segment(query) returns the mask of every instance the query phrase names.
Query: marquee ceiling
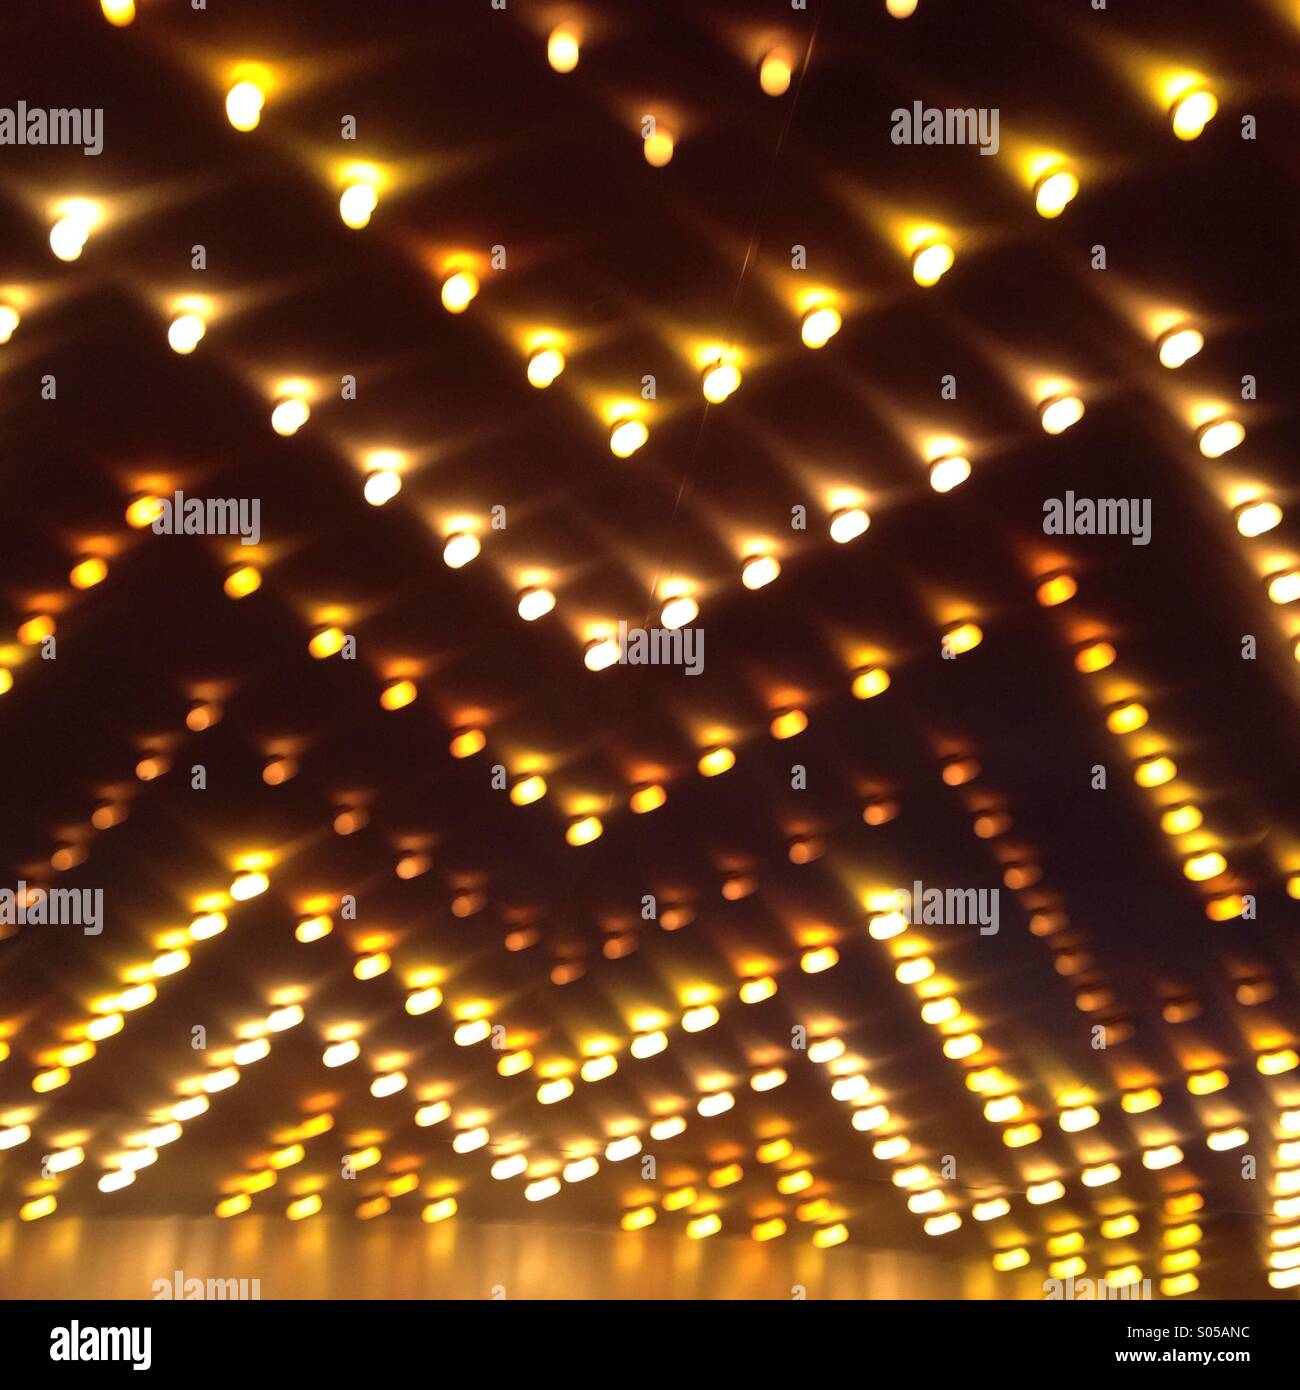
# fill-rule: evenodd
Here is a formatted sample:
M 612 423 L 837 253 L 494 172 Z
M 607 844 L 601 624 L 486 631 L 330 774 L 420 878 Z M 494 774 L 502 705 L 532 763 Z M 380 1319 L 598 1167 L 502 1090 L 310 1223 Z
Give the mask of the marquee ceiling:
M 0 351 L 0 668 L 2 885 L 103 890 L 103 927 L 0 925 L 0 1214 L 31 1219 L 165 1214 L 552 1221 L 814 1244 L 865 1243 L 1048 1273 L 1150 1277 L 1166 1293 L 1266 1297 L 1300 1282 L 1300 1063 L 1297 1058 L 1296 604 L 1295 419 L 1283 366 L 1299 317 L 1280 215 L 1295 182 L 1294 6 L 922 4 L 902 20 L 870 3 L 607 4 L 214 6 L 142 0 L 131 24 L 110 24 L 93 4 L 5 13 L 6 100 L 103 109 L 103 149 L 0 146 L 0 299 L 19 319 Z M 617 625 L 662 626 L 665 601 L 694 603 L 704 666 L 599 664 Z M 1000 149 L 892 143 L 890 113 L 913 106 L 998 109 Z M 261 538 L 153 533 L 151 501 L 175 495 L 258 500 Z M 1043 534 L 1044 502 L 1067 495 L 1149 501 L 1151 538 Z M 904 922 L 891 895 L 914 884 L 999 893 L 999 929 Z M 1178 139 L 1168 107 L 1203 88 L 1219 107 L 1198 139 Z M 1035 178 L 1058 171 L 1079 182 L 1059 217 L 1035 213 Z M 232 127 L 226 93 L 250 80 L 263 94 L 254 129 Z M 1161 365 L 1159 336 L 1191 326 L 1204 344 L 1183 366 Z M 707 403 L 700 373 L 720 356 L 742 379 L 727 400 Z M 938 241 L 954 260 L 935 285 L 916 283 L 912 254 Z M 345 226 L 338 200 L 354 184 L 377 194 L 367 226 Z M 800 341 L 804 314 L 833 308 L 842 326 L 821 348 Z M 192 353 L 172 351 L 168 326 L 193 313 L 206 329 Z M 572 72 L 547 63 L 557 24 L 580 40 Z M 611 430 L 631 418 L 649 433 L 628 458 L 611 450 Z M 1040 407 L 1076 397 L 1083 417 L 1049 434 Z M 764 92 L 760 62 L 788 52 L 789 88 Z M 970 478 L 937 492 L 930 464 L 964 457 Z M 558 349 L 564 371 L 537 390 L 529 355 Z M 452 314 L 443 283 L 469 271 L 478 294 Z M 367 475 L 391 467 L 401 491 L 371 506 Z M 296 433 L 271 426 L 286 398 L 310 407 Z

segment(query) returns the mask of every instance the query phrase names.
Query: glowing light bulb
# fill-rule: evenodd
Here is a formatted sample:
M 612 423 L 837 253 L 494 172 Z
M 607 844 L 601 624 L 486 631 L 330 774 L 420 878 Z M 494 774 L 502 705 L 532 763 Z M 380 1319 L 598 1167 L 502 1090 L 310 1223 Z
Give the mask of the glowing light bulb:
M 363 488 L 364 499 L 372 506 L 383 506 L 401 491 L 402 482 L 400 474 L 392 468 L 380 468 L 372 470 L 367 476 Z
M 1203 425 L 1197 432 L 1197 440 L 1200 451 L 1207 458 L 1216 459 L 1238 446 L 1245 438 L 1245 428 L 1240 422 L 1229 418 L 1224 418 Z
M 1173 130 L 1178 139 L 1189 141 L 1198 138 L 1218 110 L 1217 97 L 1205 87 L 1194 87 L 1181 95 L 1170 108 L 1170 117 Z
M 100 583 L 106 578 L 108 571 L 107 563 L 100 557 L 89 557 L 78 562 L 70 572 L 69 578 L 74 587 L 81 590 L 89 589 Z
M 101 10 L 106 20 L 115 27 L 125 27 L 130 25 L 136 17 L 135 0 L 101 0 Z
M 171 323 L 168 330 L 168 341 L 171 348 L 179 354 L 186 355 L 193 352 L 205 334 L 206 326 L 202 318 L 196 313 L 189 312 L 178 315 Z
M 13 333 L 20 324 L 20 316 L 17 310 L 7 303 L 0 302 L 0 344 L 9 342 Z
M 705 369 L 702 378 L 702 390 L 705 397 L 710 403 L 719 404 L 726 400 L 741 385 L 741 374 L 739 368 L 733 363 L 725 362 L 719 359 Z
M 478 537 L 468 532 L 455 532 L 448 537 L 444 547 L 443 555 L 444 561 L 450 568 L 459 569 L 471 561 L 480 553 L 481 547 Z
M 842 316 L 835 308 L 828 305 L 820 305 L 809 309 L 804 315 L 801 322 L 801 337 L 804 345 L 812 349 L 821 349 L 842 327 Z
M 533 352 L 528 359 L 527 370 L 527 378 L 531 385 L 539 389 L 546 389 L 563 373 L 566 363 L 561 351 L 555 347 L 542 347 Z
M 272 412 L 271 421 L 272 427 L 277 434 L 285 437 L 292 436 L 305 424 L 310 414 L 310 408 L 305 401 L 297 397 L 284 397 L 278 401 Z
M 1177 773 L 1176 764 L 1168 757 L 1162 754 L 1141 760 L 1134 770 L 1135 781 L 1142 787 L 1149 789 L 1163 785 L 1173 780 Z
M 943 632 L 941 640 L 942 649 L 956 656 L 972 650 L 983 641 L 983 630 L 974 622 L 964 622 L 950 626 Z
M 628 458 L 645 444 L 649 435 L 649 430 L 643 421 L 630 418 L 624 418 L 615 422 L 611 429 L 609 440 L 609 445 L 612 453 L 619 458 Z
M 1195 882 L 1201 882 L 1218 876 L 1226 871 L 1227 865 L 1224 856 L 1216 851 L 1211 851 L 1189 857 L 1182 866 L 1186 877 Z
M 1282 507 L 1271 501 L 1260 500 L 1242 505 L 1236 510 L 1235 520 L 1238 531 L 1244 537 L 1253 538 L 1275 528 L 1283 518 Z
M 223 587 L 227 596 L 233 599 L 239 599 L 257 590 L 261 584 L 261 573 L 252 565 L 239 565 L 232 568 L 227 575 Z
M 869 514 L 863 508 L 844 508 L 835 512 L 831 519 L 829 530 L 832 540 L 842 544 L 847 543 L 861 535 L 868 529 L 870 522 Z
M 1077 581 L 1070 575 L 1062 573 L 1044 578 L 1039 585 L 1036 595 L 1039 604 L 1046 607 L 1057 606 L 1074 597 L 1078 589 Z
M 784 48 L 776 48 L 763 57 L 760 67 L 759 78 L 762 91 L 769 96 L 778 97 L 784 94 L 789 88 L 792 79 L 793 61 L 790 51 Z
M 416 699 L 418 691 L 414 681 L 404 678 L 391 681 L 381 692 L 380 703 L 385 710 L 393 711 L 406 707 Z
M 1112 733 L 1119 734 L 1129 733 L 1146 725 L 1149 717 L 1147 709 L 1138 702 L 1126 702 L 1113 707 L 1107 714 L 1107 727 Z
M 881 667 L 870 667 L 855 674 L 851 688 L 854 697 L 863 700 L 873 698 L 887 690 L 892 680 L 887 670 Z
M 378 193 L 372 182 L 365 180 L 358 180 L 349 184 L 340 195 L 339 210 L 341 219 L 347 227 L 358 230 L 367 226 L 378 204 Z
M 160 499 L 150 494 L 141 494 L 131 500 L 126 509 L 125 518 L 130 526 L 135 529 L 143 529 L 150 526 L 161 513 L 162 503 Z
M 1062 433 L 1081 419 L 1085 409 L 1083 401 L 1075 395 L 1062 394 L 1050 396 L 1039 403 L 1040 424 L 1047 434 L 1056 435 Z
M 1083 673 L 1094 673 L 1112 665 L 1116 659 L 1116 650 L 1110 642 L 1096 641 L 1085 644 L 1078 649 L 1075 656 L 1075 668 Z
M 584 663 L 590 671 L 600 671 L 618 662 L 620 651 L 617 640 L 609 635 L 592 639 L 587 645 L 584 655 Z
M 924 244 L 915 251 L 912 257 L 912 272 L 915 282 L 922 287 L 929 287 L 935 285 L 954 263 L 955 255 L 953 248 L 946 243 L 939 241 L 932 241 Z
M 1199 808 L 1192 804 L 1186 803 L 1168 809 L 1161 816 L 1161 827 L 1164 833 L 1174 836 L 1188 833 L 1202 825 L 1203 815 Z
M 665 128 L 656 124 L 652 133 L 643 139 L 643 151 L 646 162 L 655 168 L 665 167 L 672 159 L 675 148 L 675 142 L 672 133 Z
M 747 589 L 757 590 L 771 583 L 779 576 L 781 568 L 778 559 L 769 555 L 749 556 L 742 565 L 742 582 Z
M 441 290 L 441 301 L 445 309 L 450 313 L 457 314 L 464 312 L 479 292 L 479 282 L 477 276 L 470 271 L 466 270 L 452 274 L 443 282 Z
M 666 790 L 658 784 L 646 784 L 635 789 L 629 801 L 630 809 L 637 814 L 646 814 L 664 805 L 666 801 Z
M 52 251 L 59 259 L 69 263 L 79 257 L 100 216 L 98 207 L 88 199 L 74 199 L 60 205 L 59 216 L 51 230 L 49 240 Z
M 246 901 L 265 892 L 269 886 L 269 880 L 266 874 L 259 872 L 253 871 L 241 874 L 233 881 L 230 887 L 230 895 L 237 901 Z
M 1164 367 L 1176 370 L 1201 351 L 1204 344 L 1203 335 L 1195 328 L 1185 326 L 1172 329 L 1161 335 L 1157 341 L 1157 349 L 1159 360 Z
M 678 595 L 666 601 L 661 610 L 661 623 L 667 630 L 675 630 L 685 626 L 698 616 L 699 610 L 697 602 L 688 595 Z
M 556 607 L 556 596 L 551 590 L 541 587 L 528 587 L 520 591 L 517 610 L 521 618 L 526 621 L 535 621 L 551 612 Z
M 324 659 L 336 654 L 342 650 L 346 636 L 342 629 L 336 626 L 328 625 L 317 630 L 309 640 L 308 648 L 311 655 L 317 659 Z
M 937 493 L 947 493 L 962 483 L 970 476 L 971 468 L 970 462 L 963 457 L 953 455 L 937 459 L 931 464 L 929 476 L 930 485 Z
M 599 818 L 593 815 L 589 815 L 573 820 L 566 829 L 565 836 L 566 842 L 572 846 L 579 847 L 592 842 L 603 834 L 603 826 Z
M 897 19 L 905 19 L 914 14 L 919 4 L 919 0 L 886 0 L 886 8 L 889 15 Z
M 699 771 L 703 776 L 710 777 L 720 775 L 731 769 L 735 763 L 735 754 L 730 748 L 718 747 L 707 751 L 700 758 L 697 765 Z
M 573 71 L 578 64 L 580 55 L 580 36 L 574 28 L 566 24 L 561 24 L 554 28 L 549 35 L 547 45 L 547 56 L 549 64 L 556 73 L 565 74 Z
M 544 797 L 547 791 L 547 783 L 540 774 L 532 774 L 521 778 L 512 785 L 509 793 L 512 804 L 522 807 L 533 803 Z
M 242 132 L 249 132 L 256 128 L 260 121 L 266 95 L 262 87 L 252 80 L 243 80 L 233 85 L 227 93 L 225 107 L 228 120 L 235 129 Z
M 1070 171 L 1062 169 L 1044 175 L 1035 185 L 1035 208 L 1039 215 L 1047 219 L 1058 217 L 1079 191 L 1079 179 Z
M 1270 578 L 1267 588 L 1268 597 L 1273 603 L 1281 605 L 1288 604 L 1300 598 L 1300 569 L 1293 568 L 1276 574 Z

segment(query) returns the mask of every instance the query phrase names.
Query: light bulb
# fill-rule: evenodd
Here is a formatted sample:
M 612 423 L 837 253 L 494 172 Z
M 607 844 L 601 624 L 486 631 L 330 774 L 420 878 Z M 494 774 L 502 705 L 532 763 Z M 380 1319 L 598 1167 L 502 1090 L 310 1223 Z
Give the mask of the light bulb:
M 953 264 L 956 256 L 951 245 L 938 241 L 931 241 L 918 248 L 912 256 L 912 271 L 915 282 L 924 287 L 934 286 Z
M 1083 402 L 1079 397 L 1066 394 L 1049 396 L 1040 403 L 1039 412 L 1041 425 L 1045 432 L 1054 435 L 1062 433 L 1081 419 L 1085 409 Z
M 1189 141 L 1198 137 L 1218 111 L 1218 101 L 1213 93 L 1203 87 L 1195 87 L 1178 98 L 1170 109 L 1170 118 L 1174 133 L 1180 140 Z
M 548 38 L 547 55 L 549 64 L 556 73 L 566 74 L 574 70 L 579 62 L 580 52 L 580 39 L 578 34 L 570 25 L 562 24 L 552 30 Z
M 1047 174 L 1039 179 L 1035 187 L 1035 207 L 1040 216 L 1049 219 L 1057 217 L 1073 199 L 1079 190 L 1079 181 L 1072 172 L 1063 169 Z
M 544 389 L 553 383 L 564 370 L 566 363 L 563 355 L 556 347 L 542 347 L 533 352 L 528 360 L 527 377 L 531 385 L 539 389 Z
M 186 355 L 192 352 L 205 335 L 206 325 L 200 316 L 190 311 L 179 315 L 173 320 L 168 329 L 168 341 L 171 348 L 179 354 Z
M 842 544 L 851 541 L 862 534 L 868 529 L 870 522 L 869 516 L 866 511 L 860 508 L 846 508 L 836 511 L 832 517 L 829 530 L 832 540 Z
M 801 338 L 806 346 L 813 349 L 820 349 L 837 333 L 842 325 L 842 317 L 836 309 L 828 305 L 822 305 L 810 309 L 803 317 L 801 324 Z
M 931 465 L 929 478 L 931 486 L 936 492 L 943 493 L 949 492 L 967 479 L 971 472 L 970 462 L 963 457 L 953 455 L 935 460 Z
M 250 80 L 244 80 L 233 85 L 228 92 L 225 105 L 229 122 L 237 131 L 248 132 L 256 128 L 260 121 L 266 94 L 258 84 Z
M 285 437 L 294 435 L 307 420 L 310 414 L 310 409 L 306 402 L 297 397 L 285 397 L 280 400 L 273 409 L 271 420 L 273 430 L 278 434 Z
M 724 362 L 720 359 L 705 369 L 702 379 L 702 388 L 705 398 L 711 403 L 718 404 L 726 400 L 741 385 L 741 374 L 739 368 L 733 363 Z
M 1185 326 L 1172 329 L 1161 335 L 1157 341 L 1158 358 L 1165 368 L 1175 369 L 1183 365 L 1200 351 L 1204 345 L 1203 335 L 1195 328 Z
M 378 202 L 378 195 L 373 185 L 365 181 L 357 181 L 346 187 L 340 197 L 339 208 L 341 218 L 345 225 L 353 229 L 362 229 L 368 225 Z
M 650 431 L 643 421 L 631 418 L 624 418 L 615 422 L 611 429 L 609 441 L 611 451 L 619 458 L 628 458 L 646 443 Z
M 447 311 L 456 314 L 463 312 L 477 295 L 479 290 L 479 279 L 470 271 L 466 270 L 452 274 L 443 282 L 441 290 L 441 302 Z
M 444 547 L 443 558 L 448 567 L 458 569 L 470 562 L 480 553 L 481 546 L 476 536 L 467 532 L 456 532 L 448 537 Z

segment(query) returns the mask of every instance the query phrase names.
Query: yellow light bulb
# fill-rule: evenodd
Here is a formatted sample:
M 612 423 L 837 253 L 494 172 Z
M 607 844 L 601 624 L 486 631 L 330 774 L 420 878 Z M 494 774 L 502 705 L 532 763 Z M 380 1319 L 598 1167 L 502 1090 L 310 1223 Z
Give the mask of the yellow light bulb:
M 789 88 L 792 77 L 792 58 L 788 49 L 778 48 L 765 55 L 760 66 L 760 85 L 763 92 L 769 96 L 778 97 L 784 94 Z
M 556 73 L 565 74 L 573 71 L 579 62 L 580 52 L 580 36 L 571 25 L 561 24 L 554 28 L 548 37 L 547 48 L 548 63 Z
M 234 84 L 227 93 L 225 107 L 229 122 L 237 131 L 248 132 L 256 128 L 260 121 L 265 99 L 265 92 L 255 81 L 245 80 Z
M 972 470 L 969 461 L 962 457 L 954 455 L 937 459 L 931 464 L 929 478 L 931 487 L 938 493 L 947 493 L 968 479 Z
M 229 571 L 223 585 L 225 593 L 232 599 L 239 599 L 257 590 L 261 584 L 261 573 L 252 565 L 237 565 Z
M 448 312 L 458 314 L 465 311 L 479 292 L 479 282 L 477 276 L 466 270 L 452 274 L 444 281 L 441 290 L 441 302 Z
M 719 360 L 705 369 L 702 379 L 702 390 L 705 397 L 710 403 L 719 404 L 726 400 L 741 385 L 741 372 L 735 364 Z
M 1256 537 L 1273 529 L 1280 523 L 1283 517 L 1282 508 L 1273 501 L 1261 500 L 1242 505 L 1235 513 L 1235 521 L 1239 534 L 1248 538 Z
M 742 568 L 742 582 L 747 589 L 756 590 L 774 581 L 780 575 L 780 563 L 775 557 L 767 555 L 751 556 L 744 561 Z
M 1189 141 L 1198 138 L 1218 110 L 1218 101 L 1214 94 L 1205 88 L 1196 87 L 1180 96 L 1170 108 L 1170 117 L 1173 130 L 1178 139 Z
M 372 506 L 383 506 L 401 490 L 402 483 L 400 474 L 393 469 L 382 468 L 371 471 L 367 476 L 363 488 L 364 499 Z
M 1057 218 L 1079 191 L 1079 181 L 1073 173 L 1067 170 L 1058 170 L 1041 177 L 1035 187 L 1035 207 L 1040 216 L 1048 219 Z
M 383 709 L 394 712 L 411 704 L 417 697 L 418 692 L 415 682 L 409 679 L 397 679 L 387 684 L 381 693 L 380 702 Z
M 672 159 L 675 148 L 675 142 L 672 133 L 662 126 L 656 125 L 652 133 L 643 139 L 643 151 L 646 162 L 655 168 L 665 167 Z
M 518 598 L 518 612 L 520 617 L 526 621 L 535 621 L 551 612 L 556 607 L 556 596 L 551 590 L 541 587 L 528 587 L 521 591 Z
M 861 535 L 868 529 L 870 522 L 869 514 L 863 508 L 843 508 L 833 513 L 829 529 L 832 540 L 842 544 L 847 543 Z
M 1045 432 L 1054 435 L 1062 433 L 1082 418 L 1085 410 L 1083 402 L 1078 396 L 1063 394 L 1048 397 L 1039 404 L 1040 423 Z
M 205 334 L 206 326 L 202 318 L 196 313 L 188 312 L 179 315 L 173 320 L 168 329 L 168 343 L 177 354 L 186 355 L 193 352 Z
M 78 562 L 70 572 L 69 578 L 74 587 L 82 590 L 94 587 L 106 578 L 108 571 L 107 563 L 99 557 L 89 557 Z
M 276 433 L 284 437 L 292 436 L 305 424 L 310 414 L 310 408 L 306 402 L 296 397 L 286 397 L 277 402 L 272 412 L 271 421 L 272 427 Z
M 931 241 L 918 248 L 914 253 L 912 259 L 912 272 L 915 282 L 922 287 L 929 287 L 935 285 L 954 263 L 955 255 L 953 248 L 946 243 L 939 241 Z
M 1170 369 L 1177 369 L 1183 365 L 1200 351 L 1204 345 L 1203 335 L 1196 329 L 1189 326 L 1184 326 L 1172 329 L 1161 335 L 1157 342 L 1158 357 L 1162 365 Z
M 836 309 L 828 305 L 822 305 L 810 309 L 805 313 L 801 322 L 801 337 L 804 344 L 811 349 L 821 349 L 842 327 L 842 317 Z
M 1199 450 L 1206 458 L 1217 459 L 1239 445 L 1245 437 L 1245 428 L 1240 422 L 1229 418 L 1224 418 L 1203 425 L 1198 431 L 1197 437 Z
M 378 194 L 373 184 L 367 181 L 357 181 L 348 185 L 340 195 L 339 204 L 340 216 L 345 225 L 352 229 L 362 229 L 368 225 L 378 202 Z
M 624 418 L 615 422 L 611 429 L 609 444 L 612 453 L 619 458 L 628 458 L 645 444 L 649 435 L 649 430 L 643 421 L 631 418 Z
M 444 561 L 450 568 L 458 569 L 472 561 L 480 552 L 481 547 L 478 538 L 470 532 L 457 532 L 448 537 L 444 547 L 443 555 Z
M 539 389 L 546 389 L 563 373 L 566 364 L 564 356 L 557 347 L 543 347 L 533 352 L 528 359 L 527 370 L 527 378 L 531 385 Z

